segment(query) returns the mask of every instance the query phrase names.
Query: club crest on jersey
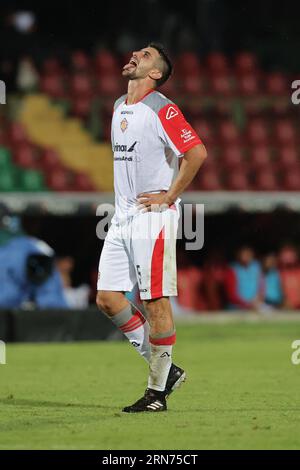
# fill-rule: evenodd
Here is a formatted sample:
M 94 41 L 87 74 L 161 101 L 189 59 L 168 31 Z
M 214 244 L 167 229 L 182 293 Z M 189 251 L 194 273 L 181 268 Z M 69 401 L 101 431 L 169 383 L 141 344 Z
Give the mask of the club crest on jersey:
M 166 119 L 169 120 L 178 115 L 178 112 L 174 107 L 170 106 L 167 111 L 166 115 Z
M 125 132 L 128 127 L 128 122 L 126 118 L 125 118 L 121 121 L 120 125 L 120 129 L 121 127 L 122 132 Z

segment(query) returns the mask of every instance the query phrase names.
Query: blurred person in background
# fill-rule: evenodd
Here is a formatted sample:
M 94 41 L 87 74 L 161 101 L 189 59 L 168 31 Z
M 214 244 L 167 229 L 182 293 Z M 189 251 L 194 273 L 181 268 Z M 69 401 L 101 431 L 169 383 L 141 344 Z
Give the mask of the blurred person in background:
M 295 247 L 291 244 L 286 244 L 280 249 L 278 257 L 278 261 L 279 269 L 283 292 L 284 300 L 284 307 L 292 309 L 300 309 L 300 269 L 299 256 L 297 251 Z
M 241 246 L 236 253 L 236 261 L 232 263 L 226 272 L 225 279 L 225 288 L 228 304 L 228 308 L 233 310 L 238 309 L 251 309 L 258 310 L 261 306 L 263 302 L 263 283 L 262 270 L 259 262 L 255 258 L 253 249 L 249 246 Z
M 38 308 L 67 308 L 67 303 L 64 294 L 60 276 L 54 265 L 54 251 L 43 241 L 29 236 L 22 231 L 20 219 L 8 213 L 5 208 L 0 206 L 0 308 L 31 308 L 34 306 Z
M 31 92 L 35 90 L 38 86 L 39 78 L 38 73 L 33 62 L 31 58 L 25 55 L 19 62 L 17 68 L 16 83 L 19 90 L 23 92 Z
M 64 293 L 67 303 L 70 308 L 79 309 L 83 309 L 88 307 L 89 303 L 89 298 L 91 289 L 87 284 L 83 284 L 77 287 L 72 287 L 72 274 L 74 267 L 75 262 L 73 257 L 69 256 L 65 256 L 57 258 L 56 265 L 62 279 Z
M 277 267 L 277 259 L 275 253 L 269 253 L 263 258 L 262 263 L 263 276 L 264 290 L 264 300 L 265 304 L 271 307 L 278 308 L 282 305 L 283 300 L 283 296 L 281 280 L 279 271 Z

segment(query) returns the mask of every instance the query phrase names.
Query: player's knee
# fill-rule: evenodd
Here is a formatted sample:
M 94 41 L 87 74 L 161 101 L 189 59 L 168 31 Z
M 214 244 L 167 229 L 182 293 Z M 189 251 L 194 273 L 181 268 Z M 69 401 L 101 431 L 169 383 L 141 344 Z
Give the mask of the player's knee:
M 144 304 L 145 308 L 149 315 L 157 316 L 158 315 L 159 316 L 164 313 L 165 313 L 166 307 L 166 299 L 162 298 L 158 298 L 160 299 L 152 299 L 144 301 Z
M 112 298 L 110 294 L 104 291 L 98 291 L 97 294 L 96 299 L 96 303 L 99 309 L 103 311 L 108 314 L 111 313 L 112 309 Z

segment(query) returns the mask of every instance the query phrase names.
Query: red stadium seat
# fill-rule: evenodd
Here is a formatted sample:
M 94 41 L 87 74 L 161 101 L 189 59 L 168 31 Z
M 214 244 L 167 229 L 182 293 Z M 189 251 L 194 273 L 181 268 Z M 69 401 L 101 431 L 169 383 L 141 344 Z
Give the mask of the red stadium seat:
M 230 170 L 226 175 L 226 188 L 233 191 L 237 190 L 241 191 L 250 189 L 250 186 L 246 172 L 241 169 Z
M 280 119 L 275 123 L 274 130 L 274 136 L 279 144 L 280 145 L 295 145 L 298 140 L 295 128 L 290 120 L 286 119 Z
M 240 94 L 246 97 L 252 97 L 258 95 L 260 91 L 259 80 L 257 75 L 255 74 L 244 74 L 246 75 L 241 75 L 238 79 L 238 89 Z
M 267 126 L 265 120 L 260 118 L 253 118 L 249 123 L 246 130 L 246 134 L 248 141 L 250 145 L 254 145 L 261 144 L 265 145 L 268 143 L 269 139 L 269 135 Z
M 100 96 L 111 97 L 115 97 L 122 94 L 123 93 L 125 89 L 125 85 L 124 88 L 123 88 L 119 78 L 111 75 L 102 75 L 102 74 L 96 78 L 97 82 L 96 86 L 98 93 Z
M 241 166 L 245 166 L 246 163 L 245 160 L 242 149 L 239 145 L 229 145 L 224 148 L 221 154 L 221 160 L 223 167 L 230 168 L 238 167 Z
M 45 170 L 45 171 L 49 171 L 62 168 L 62 165 L 60 157 L 58 153 L 54 149 L 48 148 L 44 150 L 43 150 L 41 154 L 41 157 L 39 161 L 41 168 Z
M 287 168 L 293 166 L 293 167 L 299 164 L 300 163 L 299 152 L 298 147 L 296 147 L 292 145 L 288 145 L 288 146 L 284 145 L 278 149 L 278 157 L 277 161 L 280 165 L 283 168 Z
M 220 138 L 224 145 L 225 144 L 236 144 L 240 143 L 241 140 L 241 136 L 239 131 L 235 124 L 232 121 L 228 120 L 224 120 L 220 125 L 219 130 L 219 134 Z
M 191 95 L 199 96 L 204 95 L 206 90 L 205 81 L 203 77 L 200 77 L 191 75 L 185 75 L 180 81 L 180 89 L 184 94 Z
M 22 144 L 15 148 L 14 151 L 13 155 L 14 159 L 14 162 L 21 167 L 29 169 L 30 168 L 36 168 L 38 167 L 38 163 L 35 152 L 31 145 L 27 144 Z
M 214 191 L 223 190 L 222 185 L 219 174 L 215 169 L 199 172 L 199 176 L 196 181 L 197 181 L 197 188 L 198 190 L 207 191 Z
M 288 191 L 300 191 L 300 170 L 298 166 L 298 169 L 287 170 L 284 174 L 283 179 L 283 188 Z
M 78 72 L 82 72 L 89 73 L 91 65 L 90 60 L 86 53 L 83 51 L 79 50 L 72 52 L 71 59 L 71 66 L 74 71 Z
M 272 171 L 271 166 L 269 169 L 265 168 L 266 169 L 260 169 L 255 173 L 254 180 L 254 189 L 258 191 L 276 191 L 280 189 L 277 181 L 276 177 Z
M 174 67 L 176 71 L 179 75 L 184 76 L 188 75 L 191 76 L 199 76 L 200 74 L 200 65 L 199 61 L 198 56 L 196 53 L 192 52 L 185 52 L 180 55 L 177 59 Z
M 70 84 L 70 90 L 72 94 L 73 95 L 77 97 L 83 97 L 87 98 L 92 96 L 93 92 L 93 87 L 91 81 L 90 76 L 84 73 L 79 73 L 72 75 L 72 76 Z
M 53 98 L 64 98 L 66 95 L 66 91 L 64 85 L 63 80 L 60 75 L 47 75 L 43 77 L 42 76 L 40 83 L 40 88 L 42 92 L 48 95 Z
M 271 154 L 270 149 L 268 146 L 264 145 L 258 145 L 250 149 L 250 156 L 249 161 L 252 167 L 253 168 L 257 169 L 269 166 L 271 165 Z
M 229 67 L 228 60 L 226 56 L 223 53 L 219 52 L 213 52 L 209 54 L 207 58 L 206 63 L 208 70 L 211 74 L 216 75 L 220 74 L 222 75 L 227 74 Z
M 63 73 L 63 69 L 58 59 L 54 57 L 53 58 L 49 58 L 45 59 L 42 65 L 42 74 L 46 76 L 51 75 L 60 75 Z
M 257 63 L 256 56 L 250 52 L 242 52 L 236 55 L 234 62 L 236 71 L 239 75 L 242 74 L 247 74 L 256 72 L 257 68 Z
M 196 119 L 192 121 L 192 126 L 196 132 L 198 134 L 205 144 L 206 145 L 213 144 L 217 143 L 215 141 L 215 133 L 213 127 L 206 121 L 202 119 Z
M 164 83 L 164 85 L 159 88 L 159 90 L 160 92 L 168 97 L 176 97 L 177 91 L 177 84 L 173 77 L 172 77 Z
M 210 84 L 210 92 L 214 95 L 220 95 L 226 97 L 232 96 L 234 94 L 235 88 L 235 84 L 233 80 L 230 76 L 226 74 L 221 74 L 223 75 L 216 75 L 211 77 Z
M 200 172 L 197 174 L 200 175 L 201 173 L 201 176 L 205 174 L 206 172 L 215 171 L 219 171 L 219 166 L 218 161 L 211 152 L 209 155 L 209 158 L 206 159 L 201 167 Z
M 15 121 L 10 124 L 8 132 L 8 138 L 11 143 L 12 146 L 17 145 L 21 143 L 26 143 L 28 139 L 27 134 L 22 124 L 16 121 Z
M 77 173 L 74 175 L 73 186 L 73 190 L 76 191 L 82 191 L 84 192 L 95 191 L 95 188 L 86 174 L 82 173 Z
M 72 190 L 72 184 L 73 180 L 72 175 L 70 171 L 63 168 L 60 168 L 56 169 L 51 170 L 53 171 L 48 172 L 46 176 L 47 180 L 47 184 L 49 188 L 55 191 L 68 191 Z
M 72 103 L 72 113 L 76 116 L 83 119 L 86 119 L 89 114 L 90 114 L 92 101 L 90 97 L 85 97 L 77 96 L 79 97 L 74 97 Z
M 212 160 L 212 161 L 217 162 L 219 161 L 219 156 L 221 152 L 221 150 L 219 146 L 214 144 L 216 143 L 215 142 L 209 143 L 205 142 L 205 146 L 209 157 L 205 162 L 206 163 Z
M 122 73 L 121 72 L 121 67 L 119 66 L 117 61 L 115 57 L 110 51 L 106 50 L 102 50 L 98 51 L 95 57 L 95 63 L 96 71 L 99 73 L 109 73 L 114 75 Z
M 273 96 L 287 96 L 289 92 L 289 82 L 287 76 L 281 73 L 276 72 L 278 73 L 273 73 L 269 74 L 266 78 L 265 87 L 267 93 Z

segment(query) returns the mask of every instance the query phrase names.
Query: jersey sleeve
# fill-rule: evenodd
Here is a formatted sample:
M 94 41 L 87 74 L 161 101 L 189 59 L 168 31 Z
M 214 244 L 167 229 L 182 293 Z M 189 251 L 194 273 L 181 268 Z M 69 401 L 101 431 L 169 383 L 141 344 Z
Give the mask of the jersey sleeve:
M 186 120 L 178 106 L 172 103 L 173 104 L 168 104 L 161 108 L 158 113 L 159 131 L 160 136 L 167 146 L 171 147 L 171 148 L 178 157 L 182 155 L 195 146 L 202 143 L 200 138 L 190 124 Z

